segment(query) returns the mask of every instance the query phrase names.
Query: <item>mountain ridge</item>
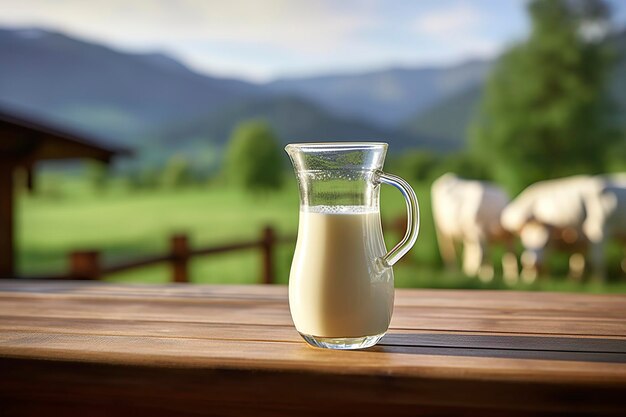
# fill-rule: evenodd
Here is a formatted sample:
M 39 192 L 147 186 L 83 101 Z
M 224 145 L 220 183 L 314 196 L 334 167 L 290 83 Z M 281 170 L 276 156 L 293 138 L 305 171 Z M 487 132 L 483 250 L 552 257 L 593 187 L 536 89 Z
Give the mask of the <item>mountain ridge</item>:
M 225 108 L 220 112 L 189 120 L 162 128 L 152 133 L 158 143 L 165 144 L 178 141 L 186 142 L 196 137 L 200 131 L 203 137 L 218 145 L 223 145 L 238 122 L 242 120 L 264 120 L 273 126 L 281 143 L 321 141 L 388 141 L 397 150 L 418 146 L 436 148 L 440 145 L 436 141 L 421 135 L 409 135 L 403 131 L 380 128 L 358 119 L 336 117 L 320 106 L 299 96 L 283 95 L 285 96 L 260 97 L 250 100 L 242 101 Z
M 292 133 L 318 140 L 327 132 L 337 134 L 343 139 L 362 140 L 367 137 L 399 139 L 403 146 L 409 142 L 439 149 L 441 145 L 423 135 L 401 131 L 394 125 L 377 124 L 372 116 L 381 111 L 394 112 L 393 107 L 380 104 L 382 90 L 373 93 L 368 112 L 359 115 L 349 111 L 337 112 L 327 103 L 336 101 L 331 93 L 324 104 L 293 86 L 275 87 L 281 80 L 265 85 L 259 85 L 243 81 L 199 74 L 174 58 L 160 52 L 131 53 L 72 37 L 59 32 L 36 28 L 0 29 L 0 55 L 7 64 L 0 67 L 0 103 L 6 108 L 11 106 L 72 127 L 133 145 L 140 145 L 156 136 L 155 131 L 181 133 L 176 127 L 188 122 L 199 130 L 177 136 L 178 140 L 203 137 L 222 143 L 229 134 L 224 127 L 233 121 L 255 116 L 273 120 L 277 130 L 291 137 Z M 370 72 L 312 77 L 313 81 L 290 79 L 290 83 L 323 81 L 348 85 L 347 78 L 353 78 L 352 91 L 365 90 L 372 77 L 383 79 L 385 85 L 394 85 L 410 98 L 412 93 L 401 86 L 410 84 L 414 90 L 424 89 L 423 84 L 432 84 L 430 80 L 437 77 L 439 69 L 434 67 L 414 68 L 403 67 Z M 437 90 L 428 97 L 432 100 L 443 91 L 453 91 L 480 76 L 482 61 L 474 61 L 455 67 L 445 67 L 447 75 L 439 77 Z M 289 114 L 288 102 L 294 106 L 294 111 L 309 129 L 311 135 L 300 129 L 295 129 L 291 120 L 277 113 Z M 468 66 L 479 71 L 469 75 L 469 80 L 448 75 L 458 71 L 463 73 Z M 361 105 L 364 101 L 349 93 L 345 101 Z M 415 74 L 427 74 L 428 81 L 416 81 Z M 404 112 L 412 111 L 412 104 L 399 103 Z M 318 118 L 306 121 L 305 111 Z M 262 102 L 273 114 L 256 106 Z M 285 97 L 297 97 L 302 100 L 293 101 Z
M 332 74 L 301 78 L 294 77 L 275 80 L 263 86 L 267 92 L 277 94 L 300 94 L 342 116 L 361 117 L 382 126 L 391 127 L 396 126 L 410 115 L 431 106 L 444 97 L 481 83 L 486 77 L 491 65 L 490 61 L 480 60 L 469 60 L 453 66 L 398 67 L 358 73 Z

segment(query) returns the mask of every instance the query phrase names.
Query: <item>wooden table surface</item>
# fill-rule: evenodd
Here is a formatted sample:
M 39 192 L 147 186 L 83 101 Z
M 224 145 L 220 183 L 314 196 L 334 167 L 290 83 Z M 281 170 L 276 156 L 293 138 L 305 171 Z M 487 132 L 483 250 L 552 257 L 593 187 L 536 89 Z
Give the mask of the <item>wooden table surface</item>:
M 109 415 L 286 415 L 293 416 L 354 414 L 363 415 L 626 415 L 626 296 L 487 291 L 397 290 L 391 332 L 375 347 L 360 351 L 332 351 L 308 347 L 296 332 L 289 315 L 286 286 L 119 285 L 95 282 L 41 282 L 0 281 L 0 415 Z

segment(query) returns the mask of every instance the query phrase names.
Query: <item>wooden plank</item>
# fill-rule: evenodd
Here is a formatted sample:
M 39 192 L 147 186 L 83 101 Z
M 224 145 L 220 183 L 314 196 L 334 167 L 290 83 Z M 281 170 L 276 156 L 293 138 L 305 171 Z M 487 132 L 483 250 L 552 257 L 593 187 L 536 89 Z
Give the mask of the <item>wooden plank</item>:
M 0 301 L 0 315 L 61 318 L 81 317 L 86 319 L 103 317 L 114 320 L 135 319 L 171 322 L 178 321 L 209 323 L 257 324 L 264 325 L 293 325 L 286 301 L 260 300 L 226 300 L 214 299 L 208 300 L 196 299 L 190 300 L 134 298 L 130 299 L 110 298 L 64 298 L 60 299 L 41 297 L 34 302 L 25 302 L 21 299 L 5 298 Z M 585 314 L 563 313 L 539 310 L 514 312 L 492 310 L 407 307 L 399 306 L 395 308 L 391 326 L 396 329 L 489 331 L 496 332 L 533 333 L 607 336 L 626 336 L 626 318 L 586 318 Z
M 421 290 L 397 289 L 395 306 L 414 306 L 457 309 L 461 308 L 504 309 L 508 311 L 524 310 L 539 311 L 553 310 L 557 312 L 566 311 L 583 312 L 590 317 L 596 315 L 619 317 L 626 317 L 626 295 L 604 295 L 495 291 Z M 56 294 L 76 297 L 91 296 L 105 298 L 109 296 L 131 298 L 143 297 L 172 299 L 181 298 L 205 299 L 210 298 L 228 299 L 277 300 L 285 301 L 287 297 L 287 288 L 279 285 L 275 286 L 187 285 L 123 285 L 95 282 L 31 282 L 9 281 L 0 283 L 0 295 L 4 297 L 20 297 L 26 295 L 39 296 Z
M 396 311 L 392 324 L 392 329 L 399 330 L 435 330 L 512 333 L 568 335 L 611 336 L 624 336 L 623 324 L 594 321 L 577 321 L 561 322 L 557 320 L 547 320 L 531 322 L 527 319 L 517 319 L 459 318 L 418 317 L 410 318 L 399 316 Z M 225 313 L 225 309 L 207 307 L 203 310 L 206 314 L 189 315 L 159 312 L 105 311 L 93 310 L 89 312 L 79 314 L 76 310 L 55 310 L 46 311 L 46 316 L 57 318 L 71 318 L 79 316 L 86 319 L 95 319 L 103 317 L 112 320 L 142 320 L 167 323 L 183 322 L 272 325 L 293 326 L 286 310 L 282 313 L 248 309 L 243 312 L 234 309 Z M 23 310 L 11 313 L 3 312 L 4 315 L 10 314 L 17 317 L 40 317 L 32 309 L 29 314 L 23 314 Z M 251 320 L 250 315 L 259 314 Z
M 333 351 L 311 348 L 302 343 L 269 342 L 240 340 L 234 350 L 232 341 L 169 337 L 109 336 L 39 332 L 0 331 L 0 356 L 16 358 L 97 362 L 110 364 L 164 366 L 204 368 L 267 370 L 297 370 L 301 372 L 318 372 L 362 375 L 405 376 L 474 380 L 545 382 L 565 384 L 586 383 L 609 384 L 622 384 L 626 389 L 626 364 L 578 361 L 531 360 L 512 357 L 507 358 L 442 354 L 439 348 L 425 348 L 412 353 L 407 350 L 400 352 L 388 352 L 388 346 L 360 351 Z
M 547 300 L 545 294 L 529 293 L 504 293 L 475 291 L 468 297 L 459 298 L 459 292 L 462 296 L 467 292 L 447 291 L 437 291 L 421 290 L 397 290 L 396 307 L 431 307 L 437 309 L 447 308 L 451 311 L 461 312 L 465 309 L 476 310 L 506 310 L 507 314 L 514 314 L 519 310 L 541 315 L 561 314 L 565 311 L 590 317 L 619 318 L 626 316 L 626 296 L 582 296 L 575 294 L 548 294 Z M 44 297 L 95 298 L 107 299 L 134 298 L 165 299 L 169 301 L 186 301 L 199 300 L 204 302 L 208 299 L 233 300 L 275 301 L 286 302 L 286 289 L 279 286 L 266 287 L 258 286 L 164 286 L 160 288 L 146 288 L 139 286 L 112 286 L 108 288 L 107 284 L 90 285 L 83 283 L 65 282 L 58 286 L 53 283 L 20 283 L 19 287 L 5 288 L 0 287 L 0 298 Z
M 47 317 L 42 317 L 35 320 L 29 317 L 1 316 L 0 321 L 0 331 L 18 331 L 36 333 L 40 332 L 93 335 L 192 338 L 218 340 L 232 340 L 263 341 L 293 343 L 304 343 L 301 338 L 292 326 L 275 326 L 243 325 L 220 323 L 162 322 L 135 320 L 122 320 L 67 318 L 60 319 Z M 626 353 L 626 338 L 567 337 L 531 336 L 520 334 L 503 336 L 487 333 L 412 331 L 391 330 L 379 344 L 385 346 L 402 346 L 483 349 L 532 350 L 562 352 Z
M 587 319 L 599 318 L 620 320 L 626 318 L 626 297 L 624 302 L 598 308 L 577 304 L 568 305 L 561 303 L 545 303 L 529 306 L 520 304 L 509 307 L 501 306 L 486 306 L 482 304 L 460 306 L 430 305 L 426 303 L 420 304 L 395 303 L 396 308 L 410 308 L 414 310 L 432 311 L 439 315 L 460 315 L 475 314 L 488 316 L 493 315 L 546 317 L 558 316 L 565 319 L 579 317 Z M 123 296 L 112 294 L 103 295 L 83 294 L 68 294 L 30 293 L 12 293 L 0 292 L 0 300 L 7 303 L 26 302 L 51 302 L 93 302 L 98 303 L 109 302 L 116 304 L 127 302 L 150 302 L 159 303 L 196 305 L 209 303 L 246 302 L 283 305 L 287 304 L 287 295 L 274 297 L 238 296 L 209 295 L 204 297 L 179 297 L 175 296 L 163 297 L 156 297 L 130 293 Z M 414 295 L 419 298 L 419 293 Z
M 473 348 L 470 341 L 468 345 L 451 347 L 441 346 L 421 346 L 419 339 L 407 345 L 399 345 L 383 343 L 371 348 L 372 351 L 381 351 L 387 353 L 422 355 L 436 355 L 473 358 L 477 357 L 488 358 L 529 359 L 559 361 L 600 362 L 626 364 L 626 353 L 616 352 L 590 352 L 570 350 L 531 349 L 511 348 L 510 346 Z M 608 346 L 615 350 L 621 349 L 621 345 L 615 343 Z M 604 345 L 614 341 L 601 339 Z M 571 349 L 577 349 L 574 345 Z
M 589 339 L 516 336 L 510 336 L 502 341 L 490 335 L 481 336 L 475 335 L 469 336 L 454 334 L 432 334 L 426 333 L 400 334 L 392 332 L 375 347 L 369 350 L 390 353 L 398 353 L 420 355 L 436 355 L 466 357 L 501 358 L 619 363 L 626 364 L 625 340 L 587 338 Z M 181 339 L 199 339 L 234 343 L 249 342 L 264 342 L 305 344 L 293 329 L 277 327 L 261 330 L 256 326 L 209 326 L 202 331 L 181 333 L 179 329 L 167 329 L 149 334 L 135 331 L 128 331 L 127 327 L 121 330 L 111 330 L 107 333 L 85 333 L 85 329 L 26 329 L 17 327 L 9 330 L 0 329 L 0 334 L 13 334 L 18 333 L 25 336 L 48 334 L 93 336 L 97 339 L 102 336 L 125 336 L 147 341 L 157 337 Z M 138 344 L 135 348 L 136 353 L 144 353 L 142 346 Z M 402 336 L 402 345 L 394 336 Z
M 0 316 L 0 331 L 24 331 L 34 333 L 40 332 L 73 334 L 96 335 L 154 337 L 153 336 L 237 341 L 241 340 L 256 341 L 266 341 L 292 343 L 299 343 L 304 342 L 293 326 L 271 325 L 254 325 L 223 323 L 171 322 L 140 320 L 112 320 L 104 318 L 95 318 L 87 319 L 66 317 L 68 318 L 39 317 L 35 319 L 31 317 L 5 316 Z
M 579 303 L 561 303 L 557 302 L 527 303 L 518 302 L 509 306 L 497 304 L 491 305 L 485 302 L 471 304 L 467 303 L 460 305 L 446 305 L 442 302 L 433 303 L 418 293 L 414 295 L 417 300 L 412 303 L 398 301 L 394 304 L 399 308 L 406 307 L 463 314 L 467 311 L 484 312 L 488 314 L 500 314 L 504 311 L 507 315 L 530 314 L 538 316 L 572 316 L 588 318 L 614 318 L 618 319 L 626 317 L 626 299 L 612 302 L 609 300 L 603 305 L 599 299 L 597 304 L 590 305 Z M 167 296 L 163 295 L 155 296 L 132 292 L 128 292 L 123 295 L 114 293 L 104 294 L 69 294 L 18 292 L 0 292 L 0 300 L 12 301 L 12 299 L 36 302 L 40 299 L 95 300 L 112 300 L 116 302 L 124 300 L 133 300 L 144 301 L 148 299 L 157 302 L 164 300 L 169 303 L 175 302 L 186 303 L 204 303 L 216 300 L 220 302 L 232 301 L 275 302 L 282 304 L 287 302 L 287 295 L 275 296 L 260 296 L 244 294 L 239 295 L 197 294 L 193 297 L 173 295 Z
M 270 297 L 286 297 L 288 287 L 280 285 L 271 286 L 249 285 L 194 285 L 190 286 L 173 283 L 163 284 L 121 284 L 102 282 L 50 281 L 33 282 L 25 280 L 6 280 L 0 282 L 0 292 L 62 293 L 67 294 L 134 294 L 158 297 L 182 296 L 201 297 L 212 295 L 231 296 L 237 297 L 241 296 Z M 396 289 L 396 299 L 402 306 L 406 302 L 412 304 L 416 302 L 434 305 L 442 302 L 446 305 L 459 302 L 464 303 L 479 304 L 485 302 L 501 305 L 507 305 L 513 302 L 520 302 L 524 304 L 535 304 L 549 302 L 554 302 L 572 304 L 587 304 L 600 306 L 606 303 L 619 303 L 623 308 L 626 301 L 626 295 L 610 294 L 592 294 L 512 291 L 490 290 L 451 290 L 429 289 Z
M 0 402 L 8 415 L 40 415 L 42 405 L 48 414 L 73 416 L 86 415 L 95 416 L 118 415 L 149 416 L 159 415 L 272 416 L 317 416 L 321 415 L 404 416 L 424 415 L 433 416 L 462 416 L 579 415 L 612 416 L 622 415 L 624 406 L 623 386 L 586 384 L 562 386 L 540 382 L 503 381 L 496 384 L 482 380 L 473 381 L 367 375 L 331 374 L 320 372 L 280 371 L 270 370 L 253 373 L 240 369 L 179 368 L 148 366 L 126 366 L 81 362 L 0 359 L 0 366 L 5 377 L 0 379 Z
M 494 349 L 511 350 L 515 351 L 530 350 L 545 352 L 577 352 L 626 354 L 626 338 L 616 339 L 539 336 L 515 335 L 506 335 L 445 333 L 430 333 L 426 332 L 412 333 L 395 331 L 384 337 L 380 344 L 386 346 L 423 347 L 431 346 L 436 347 Z

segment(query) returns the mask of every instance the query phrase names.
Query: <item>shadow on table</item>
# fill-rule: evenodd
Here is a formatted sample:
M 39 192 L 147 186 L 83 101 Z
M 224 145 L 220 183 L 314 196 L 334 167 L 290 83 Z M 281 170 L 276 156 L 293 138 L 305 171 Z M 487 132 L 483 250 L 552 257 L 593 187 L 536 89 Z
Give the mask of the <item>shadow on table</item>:
M 392 333 L 385 336 L 378 345 L 367 350 L 374 351 L 424 355 L 434 355 L 499 358 L 536 359 L 595 362 L 626 363 L 626 341 L 615 339 L 571 337 L 492 335 L 467 335 L 455 333 Z

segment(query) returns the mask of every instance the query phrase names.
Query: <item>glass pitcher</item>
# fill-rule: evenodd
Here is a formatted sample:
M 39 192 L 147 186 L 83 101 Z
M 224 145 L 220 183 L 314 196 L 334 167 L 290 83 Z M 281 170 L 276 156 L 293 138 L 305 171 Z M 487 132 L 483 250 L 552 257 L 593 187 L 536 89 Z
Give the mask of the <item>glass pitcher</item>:
M 333 349 L 356 349 L 369 347 L 377 343 L 387 331 L 393 310 L 394 287 L 392 266 L 414 246 L 419 230 L 419 210 L 416 195 L 408 183 L 399 177 L 382 172 L 387 143 L 347 142 L 343 143 L 316 143 L 288 144 L 285 149 L 291 159 L 298 181 L 300 196 L 300 212 L 297 242 L 289 279 L 289 302 L 291 314 L 297 330 L 310 345 Z M 408 214 L 407 229 L 403 239 L 388 253 L 383 239 L 379 207 L 380 183 L 390 184 L 398 188 L 405 198 Z

